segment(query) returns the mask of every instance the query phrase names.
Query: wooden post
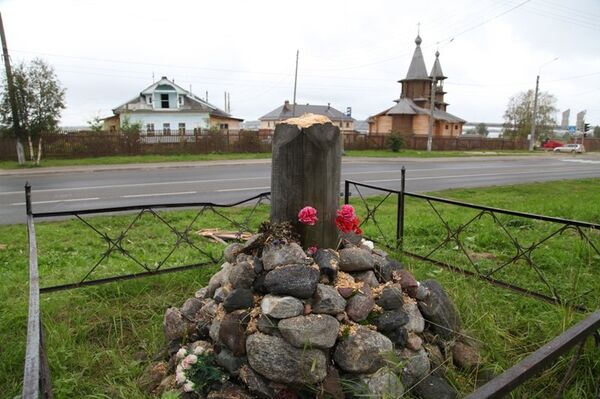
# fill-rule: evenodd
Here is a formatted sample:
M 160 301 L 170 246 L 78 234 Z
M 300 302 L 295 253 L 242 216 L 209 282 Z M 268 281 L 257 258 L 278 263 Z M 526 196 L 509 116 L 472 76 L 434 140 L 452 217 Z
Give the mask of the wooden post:
M 338 208 L 340 192 L 341 157 L 341 138 L 340 129 L 330 123 L 319 123 L 303 128 L 292 124 L 282 123 L 277 126 L 274 133 L 272 163 L 271 189 L 272 197 L 271 220 L 275 223 L 286 221 L 292 222 L 300 234 L 302 245 L 307 247 L 316 245 L 321 248 L 333 248 L 337 245 L 338 233 L 335 223 L 336 212 Z M 298 213 L 304 206 L 311 206 L 317 209 L 319 221 L 313 226 L 306 226 L 298 222 Z

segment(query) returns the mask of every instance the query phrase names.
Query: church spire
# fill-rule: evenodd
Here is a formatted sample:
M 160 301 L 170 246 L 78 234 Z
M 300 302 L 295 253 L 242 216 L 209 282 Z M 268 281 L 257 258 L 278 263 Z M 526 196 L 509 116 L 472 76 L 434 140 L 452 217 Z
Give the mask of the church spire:
M 434 78 L 438 81 L 443 80 L 447 78 L 443 74 L 441 66 L 439 59 L 439 51 L 436 51 L 435 56 L 435 61 L 432 69 L 430 74 L 430 78 Z
M 404 80 L 429 80 L 422 52 L 420 46 L 422 40 L 419 34 L 418 34 L 415 40 L 416 46 L 406 77 Z

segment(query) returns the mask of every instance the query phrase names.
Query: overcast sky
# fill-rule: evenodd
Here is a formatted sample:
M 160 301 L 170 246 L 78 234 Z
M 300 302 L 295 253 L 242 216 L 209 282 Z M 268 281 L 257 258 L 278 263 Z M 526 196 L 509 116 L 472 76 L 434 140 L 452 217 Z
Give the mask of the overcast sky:
M 570 108 L 572 125 L 577 111 L 587 110 L 586 121 L 600 125 L 600 0 L 562 0 L 362 1 L 245 1 L 221 0 L 215 1 L 1 0 L 0 7 L 13 63 L 39 56 L 53 65 L 67 93 L 67 109 L 63 112 L 62 125 L 82 125 L 97 114 L 103 117 L 113 115 L 111 109 L 132 98 L 163 75 L 174 79 L 176 83 L 202 97 L 208 92 L 210 102 L 222 108 L 224 92 L 230 92 L 232 115 L 253 121 L 292 98 L 296 49 L 300 51 L 297 103 L 328 104 L 342 111 L 351 105 L 355 119 L 364 119 L 391 106 L 400 93 L 399 80 L 405 77 L 415 46 L 414 42 L 419 21 L 426 66 L 431 69 L 437 47 L 446 81 L 448 111 L 469 121 L 500 122 L 510 96 L 534 88 L 536 75 L 540 72 L 540 90 L 555 94 L 559 110 Z

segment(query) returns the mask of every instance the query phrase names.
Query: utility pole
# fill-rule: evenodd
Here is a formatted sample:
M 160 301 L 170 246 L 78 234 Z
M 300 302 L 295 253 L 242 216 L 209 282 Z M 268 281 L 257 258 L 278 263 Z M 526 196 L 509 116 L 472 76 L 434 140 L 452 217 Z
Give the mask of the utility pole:
M 22 136 L 22 132 L 19 119 L 18 107 L 15 90 L 12 74 L 5 33 L 2 19 L 0 13 L 0 35 L 2 43 L 3 56 L 6 72 L 9 98 L 13 121 L 13 125 L 16 137 L 16 146 L 18 162 L 22 166 L 25 162 L 25 157 L 23 145 L 21 141 Z
M 297 50 L 296 60 L 295 77 L 294 85 L 293 102 L 292 110 L 293 110 L 292 116 L 295 117 L 296 97 L 297 84 L 298 68 L 299 50 Z
M 427 145 L 427 152 L 432 152 L 432 143 L 433 129 L 434 119 L 435 97 L 436 81 L 436 77 L 432 75 L 432 80 L 430 100 L 430 114 L 428 130 Z
M 535 136 L 536 125 L 537 113 L 538 93 L 539 87 L 539 74 L 538 74 L 536 79 L 536 83 L 534 99 L 533 111 L 533 115 L 531 125 L 530 137 L 529 148 L 530 153 L 534 150 Z

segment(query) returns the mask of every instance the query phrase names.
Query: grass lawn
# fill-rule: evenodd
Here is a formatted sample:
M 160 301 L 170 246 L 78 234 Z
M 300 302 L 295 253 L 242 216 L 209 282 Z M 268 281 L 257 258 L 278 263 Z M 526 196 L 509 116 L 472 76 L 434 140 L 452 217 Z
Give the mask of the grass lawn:
M 162 317 L 167 306 L 178 306 L 204 284 L 217 265 L 203 269 L 42 295 L 41 308 L 56 398 L 146 398 L 136 386 L 136 380 L 149 360 L 163 348 Z M 402 260 L 418 279 L 434 278 L 440 281 L 455 301 L 462 319 L 464 333 L 480 343 L 485 369 L 499 373 L 585 317 L 566 308 L 536 301 L 404 256 Z M 22 376 L 27 314 L 27 251 L 25 225 L 0 226 L 0 264 L 3 274 L 0 286 L 0 336 L 3 342 L 0 365 L 0 393 L 9 398 L 19 393 Z M 584 180 L 478 189 L 446 190 L 435 195 L 486 205 L 600 223 L 600 179 Z M 36 222 L 42 286 L 76 281 L 84 276 L 106 248 L 106 243 L 79 221 Z M 598 308 L 600 287 L 600 259 L 568 231 L 547 243 L 531 256 L 565 298 Z M 156 222 L 156 216 L 146 213 L 138 221 L 122 244 L 137 259 L 151 267 L 168 254 L 176 238 L 169 228 Z M 423 200 L 408 199 L 406 209 L 405 248 L 422 254 L 446 236 L 443 226 Z M 494 253 L 497 259 L 480 258 L 477 263 L 484 269 L 510 255 L 511 244 L 484 218 L 465 230 L 463 240 L 474 254 Z M 600 350 L 588 342 L 565 398 L 593 397 L 600 372 Z M 570 359 L 566 357 L 516 392 L 514 398 L 548 398 L 556 392 Z M 168 265 L 180 265 L 208 260 L 208 255 L 218 257 L 223 246 L 206 243 L 201 237 L 192 234 L 192 242 L 205 253 L 185 244 L 170 256 Z M 369 221 L 365 224 L 365 234 L 381 241 L 393 239 L 396 200 L 390 197 L 376 211 L 379 227 Z M 523 246 L 551 230 L 548 224 L 507 218 L 502 220 Z M 499 277 L 530 288 L 546 288 L 524 263 L 506 268 Z M 114 253 L 92 273 L 96 277 L 140 271 L 139 266 Z M 126 228 L 134 214 L 92 218 L 99 230 L 113 237 Z M 448 372 L 449 379 L 463 394 L 472 391 L 478 372 L 461 372 L 452 368 Z M 207 210 L 193 225 L 192 231 L 211 227 L 234 229 L 220 217 Z M 187 210 L 160 213 L 175 227 L 183 230 L 198 212 Z M 454 226 L 473 217 L 472 212 L 443 205 L 437 210 Z M 464 255 L 452 245 L 446 245 L 434 256 L 468 268 Z M 250 208 L 227 209 L 227 215 L 238 220 L 249 215 Z M 268 208 L 264 205 L 253 218 L 253 227 L 268 217 Z M 352 200 L 363 219 L 368 214 L 355 194 Z M 600 234 L 591 232 L 592 243 L 600 247 Z M 376 205 L 383 197 L 368 199 L 370 206 Z M 589 292 L 578 297 L 575 292 Z
M 40 166 L 27 165 L 20 167 L 16 161 L 0 161 L 0 169 L 38 168 L 43 167 L 92 165 L 129 164 L 142 163 L 181 162 L 209 161 L 230 160 L 263 159 L 271 159 L 271 153 L 212 153 L 208 154 L 155 155 L 121 156 L 111 156 L 90 158 L 74 159 L 43 159 Z M 399 152 L 393 152 L 389 150 L 358 150 L 354 151 L 347 151 L 346 155 L 350 157 L 400 157 L 423 158 L 452 157 L 479 156 L 514 155 L 528 155 L 532 153 L 525 151 L 436 151 L 429 153 L 425 151 L 407 150 L 402 150 Z

